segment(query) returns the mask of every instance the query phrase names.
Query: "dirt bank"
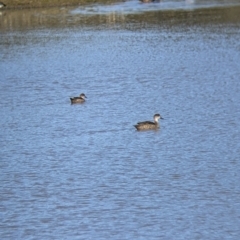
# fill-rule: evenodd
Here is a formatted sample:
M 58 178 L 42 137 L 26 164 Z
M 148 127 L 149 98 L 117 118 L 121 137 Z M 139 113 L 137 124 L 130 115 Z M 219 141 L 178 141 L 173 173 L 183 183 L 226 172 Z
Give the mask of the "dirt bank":
M 6 4 L 6 8 L 5 9 L 24 8 L 50 7 L 57 7 L 70 6 L 74 6 L 90 4 L 98 3 L 105 4 L 103 3 L 109 4 L 120 1 L 122 0 L 4 0 L 3 3 Z

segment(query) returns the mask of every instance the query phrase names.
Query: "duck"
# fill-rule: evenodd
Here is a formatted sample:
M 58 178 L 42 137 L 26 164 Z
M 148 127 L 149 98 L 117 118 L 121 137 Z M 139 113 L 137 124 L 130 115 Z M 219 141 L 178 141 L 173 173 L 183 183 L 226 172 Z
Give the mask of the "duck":
M 139 0 L 140 2 L 145 3 L 151 3 L 160 2 L 162 0 Z
M 136 125 L 133 126 L 138 130 L 155 130 L 159 128 L 159 119 L 163 119 L 165 118 L 161 117 L 161 115 L 157 113 L 157 115 L 156 113 L 153 117 L 154 121 L 153 122 L 151 121 L 138 122 Z
M 0 8 L 6 7 L 6 5 L 2 2 L 0 2 Z
M 84 103 L 85 102 L 85 98 L 87 98 L 85 94 L 83 93 L 82 93 L 78 96 L 80 97 L 74 97 L 70 98 L 71 104 L 78 103 Z

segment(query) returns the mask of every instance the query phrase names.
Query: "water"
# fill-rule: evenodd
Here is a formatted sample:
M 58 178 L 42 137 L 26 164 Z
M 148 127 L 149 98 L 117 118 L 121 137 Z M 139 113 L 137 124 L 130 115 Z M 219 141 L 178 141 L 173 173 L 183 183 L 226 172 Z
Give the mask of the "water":
M 133 13 L 138 14 L 143 12 L 144 13 L 148 11 L 152 12 L 153 11 L 163 11 L 168 10 L 166 11 L 187 10 L 193 10 L 206 8 L 232 6 L 239 6 L 239 0 L 221 0 L 223 1 L 215 0 L 210 0 L 212 1 L 206 0 L 156 0 L 152 3 L 144 3 L 140 1 L 132 0 L 127 1 L 123 0 L 118 2 L 107 5 L 97 4 L 97 3 L 86 6 L 80 6 L 72 11 L 73 14 L 89 14 L 87 15 L 96 14 L 109 14 L 113 13 L 122 14 L 129 14 Z
M 3 11 L 0 38 L 0 92 L 1 96 L 0 169 L 0 239 L 238 239 L 240 235 L 240 179 L 239 175 L 240 137 L 240 72 L 239 17 L 234 15 L 239 8 L 223 8 L 176 11 L 170 18 L 172 12 L 156 11 L 133 15 L 120 15 L 86 16 L 76 12 L 79 8 L 64 9 Z M 133 127 L 138 121 L 151 120 L 153 115 L 159 112 L 164 117 L 159 131 L 138 132 Z M 69 97 L 79 95 L 83 91 L 87 96 L 87 102 L 81 105 L 71 105 Z

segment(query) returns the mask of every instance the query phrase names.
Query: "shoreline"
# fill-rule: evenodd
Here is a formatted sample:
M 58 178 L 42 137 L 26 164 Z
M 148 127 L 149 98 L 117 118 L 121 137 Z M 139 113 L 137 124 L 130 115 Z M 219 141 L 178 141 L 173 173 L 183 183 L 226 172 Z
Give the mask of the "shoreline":
M 38 8 L 42 8 L 61 7 L 75 6 L 84 5 L 95 4 L 99 3 L 104 4 L 111 4 L 122 1 L 120 0 L 3 0 L 5 1 L 1 1 L 7 6 L 3 8 L 1 8 L 1 10 L 14 9 L 19 9 Z M 125 0 L 121 0 L 123 1 Z

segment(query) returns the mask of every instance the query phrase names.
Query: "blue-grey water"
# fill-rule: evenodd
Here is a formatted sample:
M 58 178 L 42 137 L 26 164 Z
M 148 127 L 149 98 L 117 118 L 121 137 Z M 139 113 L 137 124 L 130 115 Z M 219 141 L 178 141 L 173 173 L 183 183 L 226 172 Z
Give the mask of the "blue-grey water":
M 240 53 L 240 1 L 212 1 L 210 5 L 198 5 L 200 1 L 187 1 L 194 6 L 179 9 L 179 1 L 169 1 L 170 10 L 159 7 L 150 12 L 151 5 L 146 5 L 146 11 L 128 12 L 119 7 L 120 12 L 102 12 L 99 5 L 82 7 L 54 9 L 2 10 L 0 17 L 0 127 L 0 239 L 149 239 L 183 239 L 230 239 L 238 240 L 240 235 Z M 152 120 L 154 113 L 160 113 L 164 118 L 158 131 L 137 132 L 133 126 L 139 121 Z M 88 100 L 83 104 L 71 105 L 69 97 L 76 96 L 84 91 Z M 89 13 L 89 8 L 96 8 L 96 14 Z M 134 2 L 127 2 L 120 6 L 128 3 L 134 9 Z M 136 10 L 140 6 L 136 0 Z

